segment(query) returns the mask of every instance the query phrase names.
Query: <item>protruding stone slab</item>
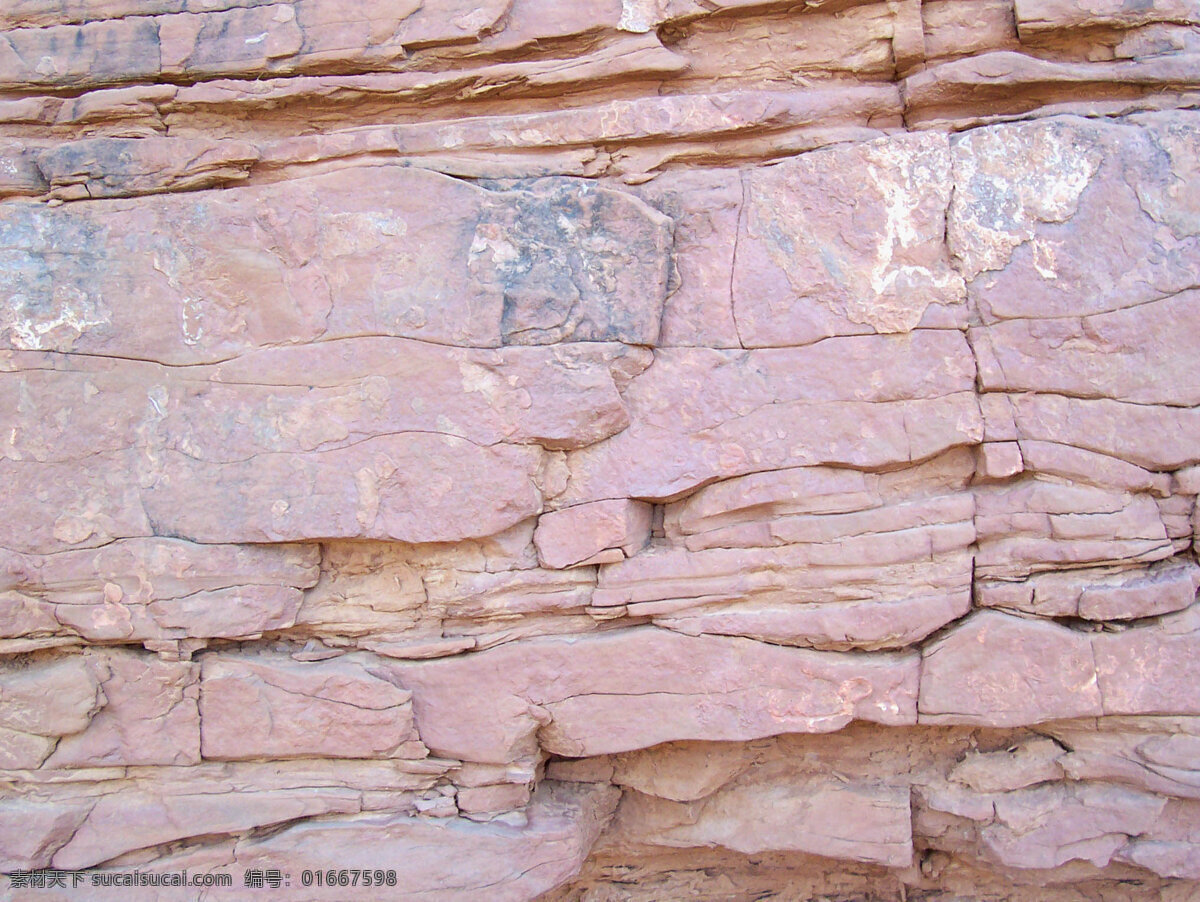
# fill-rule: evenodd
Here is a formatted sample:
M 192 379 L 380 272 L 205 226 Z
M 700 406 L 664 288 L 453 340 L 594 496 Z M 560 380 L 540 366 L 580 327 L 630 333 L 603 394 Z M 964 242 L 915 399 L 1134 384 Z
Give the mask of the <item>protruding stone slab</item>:
M 93 138 L 61 144 L 37 154 L 37 166 L 49 185 L 52 196 L 69 200 L 143 195 L 165 191 L 188 191 L 242 181 L 248 177 L 248 168 L 262 156 L 255 145 L 245 141 L 147 137 L 143 138 Z
M 210 759 L 229 759 L 315 757 L 353 758 L 422 757 L 426 754 L 413 721 L 411 694 L 386 678 L 385 671 L 372 672 L 362 660 L 348 657 L 305 663 L 271 657 L 206 655 L 203 662 L 200 702 L 203 756 Z
M 9 872 L 49 866 L 52 853 L 70 840 L 87 815 L 90 805 L 90 801 L 52 803 L 42 799 L 6 799 L 0 802 L 0 866 Z
M 912 646 L 944 626 L 967 614 L 971 606 L 970 591 L 964 587 L 961 591 L 932 595 L 918 595 L 893 601 L 875 600 L 768 606 L 736 605 L 691 613 L 663 614 L 652 617 L 656 625 L 690 635 L 719 635 L 742 636 L 785 645 L 834 649 L 901 649 Z
M 721 478 L 786 467 L 832 464 L 864 468 L 882 468 L 927 459 L 955 447 L 977 443 L 982 436 L 971 352 L 958 331 L 917 330 L 911 334 L 840 337 L 808 347 L 731 351 L 685 348 L 659 349 L 653 366 L 632 381 L 624 394 L 631 421 L 628 429 L 604 442 L 570 455 L 571 480 L 561 504 L 619 497 L 667 500 Z
M 632 556 L 649 541 L 652 510 L 651 505 L 627 499 L 614 499 L 588 503 L 546 513 L 540 517 L 534 539 L 542 566 L 559 569 L 596 563 L 606 563 Z
M 290 862 L 304 860 L 316 870 L 354 869 L 374 873 L 380 863 L 397 872 L 397 886 L 412 897 L 465 902 L 485 897 L 514 902 L 531 902 L 577 875 L 617 804 L 619 792 L 611 786 L 544 782 L 534 795 L 521 827 L 498 821 L 478 824 L 459 818 L 441 819 L 379 814 L 325 821 L 314 819 L 263 838 L 238 842 L 235 847 L 200 850 L 158 860 L 155 866 L 164 870 L 187 868 L 189 873 L 244 868 L 285 870 Z M 294 881 L 292 887 L 281 889 L 277 897 L 287 900 L 328 900 L 334 902 L 345 899 L 347 890 L 337 886 L 298 887 Z M 394 891 L 385 885 L 384 894 Z
M 450 762 L 312 759 L 206 763 L 182 767 L 102 767 L 24 772 L 0 801 L 0 858 L 10 868 L 88 868 L 133 851 L 160 858 L 166 844 L 203 837 L 203 845 L 217 844 L 219 838 L 308 818 L 370 812 L 415 813 L 424 795 L 444 796 L 431 789 L 450 768 Z
M 121 854 L 195 836 L 230 834 L 306 818 L 334 814 L 357 814 L 361 808 L 360 794 L 350 789 L 299 787 L 293 790 L 192 792 L 181 791 L 158 793 L 146 790 L 108 793 L 93 801 L 85 819 L 68 841 L 54 853 L 52 861 L 55 868 L 72 869 L 92 868 Z
M 1158 505 L 1151 496 L 1082 485 L 1068 481 L 1037 478 L 1001 486 L 980 487 L 976 491 L 979 550 L 976 556 L 976 574 L 981 577 L 1024 578 L 1035 572 L 1066 566 L 1159 560 L 1171 557 L 1174 552 Z
M 70 767 L 195 764 L 199 759 L 199 722 L 196 704 L 197 666 L 184 662 L 165 662 L 153 655 L 121 649 L 91 649 L 84 653 L 43 659 L 26 668 L 19 659 L 4 663 L 0 675 L 0 768 L 31 769 L 44 764 L 48 767 Z
M 949 215 L 947 237 L 985 326 L 1004 320 L 1094 316 L 1153 301 L 1196 287 L 1194 274 L 1200 261 L 1200 207 L 1194 175 L 1194 151 L 1200 124 L 1192 114 L 1158 113 L 1138 116 L 1126 124 L 1066 117 L 970 130 L 952 140 L 955 192 Z M 1098 321 L 1081 342 L 1058 342 L 1063 354 L 1076 355 L 1089 342 L 1127 354 L 1131 336 L 1120 315 Z M 1125 381 L 1153 378 L 1132 362 L 1107 375 Z M 1049 338 L 1076 327 L 1070 322 L 1044 325 L 1034 332 Z M 1070 380 L 1076 367 L 1066 366 L 1054 376 Z M 1170 304 L 1158 312 L 1170 319 Z M 1182 357 L 1173 366 L 1189 364 Z
M 1200 6 L 1193 0 L 1152 0 L 1131 4 L 1122 0 L 1090 0 L 1083 4 L 1069 0 L 1015 0 L 1016 23 L 1022 37 L 1101 26 L 1129 29 L 1157 22 L 1200 25 Z
M 1060 783 L 1026 789 L 1004 795 L 995 802 L 996 821 L 980 831 L 984 847 L 1001 865 L 1020 868 L 1053 868 L 1074 860 L 1090 861 L 1095 867 L 1104 867 L 1129 838 L 1150 831 L 1167 803 L 1162 798 L 1120 787 L 1097 784 L 1072 785 Z
M 153 655 L 127 649 L 94 649 L 86 652 L 86 659 L 99 679 L 105 703 L 82 732 L 64 737 L 44 765 L 53 768 L 144 765 L 191 765 L 200 761 L 200 719 L 197 706 L 200 667 L 194 663 L 162 660 Z
M 58 738 L 83 731 L 107 701 L 100 687 L 101 680 L 81 654 L 38 662 L 32 666 L 25 666 L 18 662 L 0 662 L 0 767 L 11 769 L 37 768 L 53 752 Z
M 20 204 L 0 209 L 0 302 L 0 341 L 5 347 L 83 352 L 154 360 L 174 364 L 218 361 L 254 348 L 347 336 L 382 335 L 413 337 L 442 344 L 491 347 L 506 343 L 532 344 L 566 340 L 614 340 L 651 345 L 657 338 L 669 271 L 670 220 L 631 195 L 572 179 L 553 179 L 526 190 L 492 191 L 416 168 L 381 166 L 344 169 L 329 174 L 240 190 L 48 207 Z M 53 253 L 63 245 L 74 248 L 70 256 Z
M 1193 561 L 1172 559 L 1133 570 L 1093 569 L 1066 570 L 1039 574 L 1021 582 L 980 582 L 976 587 L 978 604 L 1028 612 L 1046 617 L 1075 616 L 1094 621 L 1129 620 L 1162 615 L 1187 608 L 1195 602 L 1200 580 L 1200 568 Z
M 458 437 L 415 433 L 369 439 L 349 447 L 325 452 L 269 454 L 235 462 L 203 462 L 175 450 L 152 462 L 135 451 L 100 453 L 84 462 L 49 463 L 0 461 L 0 486 L 17 500 L 1 542 L 10 548 L 39 553 L 65 548 L 98 546 L 115 539 L 165 533 L 204 543 L 255 542 L 291 542 L 321 538 L 384 538 L 408 542 L 454 541 L 497 533 L 540 512 L 542 500 L 534 481 L 542 458 L 537 449 L 514 446 L 481 447 Z M 53 522 L 38 521 L 32 512 L 44 510 L 47 503 L 62 511 Z M 137 484 L 139 470 L 154 482 L 144 490 Z M 34 527 L 17 531 L 17 521 Z
M 1146 405 L 1200 406 L 1200 364 L 1194 351 L 1200 340 L 1200 291 L 1191 290 L 1130 308 L 1080 317 L 1008 320 L 972 329 L 972 342 L 976 352 L 982 388 L 992 391 L 1052 393 L 1075 397 L 1100 397 Z
M 1195 606 L 1155 622 L 1114 633 L 1083 632 L 1049 622 L 990 611 L 976 613 L 923 653 L 919 707 L 921 722 L 935 724 L 961 723 L 994 726 L 1014 726 L 1068 718 L 1107 715 L 1200 715 L 1200 705 L 1193 690 L 1200 666 L 1200 610 Z
M 314 546 L 225 546 L 199 545 L 172 539 L 153 538 L 116 541 L 98 548 L 47 555 L 0 554 L 0 639 L 37 641 L 45 637 L 63 636 L 92 641 L 138 641 L 195 638 L 240 638 L 293 625 L 304 588 L 316 583 L 320 549 Z
M 555 754 L 578 757 L 644 748 L 666 741 L 689 739 L 747 739 L 789 732 L 824 732 L 838 729 L 856 718 L 891 724 L 915 723 L 917 658 L 910 654 L 855 654 L 783 648 L 735 638 L 689 637 L 654 628 L 635 628 L 598 636 L 538 639 L 453 658 L 388 666 L 398 682 L 412 690 L 414 709 L 423 740 L 435 754 L 472 761 L 502 763 L 534 752 L 537 745 Z
M 902 868 L 912 861 L 912 831 L 908 787 L 856 784 L 829 778 L 790 779 L 769 769 L 756 779 L 749 774 L 699 802 L 679 803 L 634 794 L 622 804 L 616 827 L 633 840 L 675 848 L 719 846 L 750 855 L 772 852 L 800 852 Z
M 1186 610 L 1166 616 L 1149 626 L 1121 632 L 1095 635 L 1093 644 L 1100 689 L 1104 698 L 1105 712 L 1111 714 L 1200 715 L 1200 699 L 1194 689 L 1200 676 L 1200 608 L 1194 605 Z
M 1078 716 L 1098 716 L 1104 712 L 1089 635 L 1054 624 L 989 612 L 978 612 L 923 652 L 919 708 L 921 723 L 965 723 L 992 726 L 1010 726 Z
M 1153 95 L 1162 96 L 1197 84 L 1195 52 L 1168 52 L 1187 48 L 1185 43 L 1161 45 L 1149 51 L 1128 48 L 1117 60 L 1083 61 L 1034 55 L 1017 46 L 1012 31 L 1002 27 L 993 46 L 1006 47 L 963 57 L 955 47 L 954 58 L 912 73 L 904 79 L 906 119 L 911 127 L 943 127 L 1011 120 L 1015 115 L 1030 118 L 1066 113 L 1090 116 L 1102 111 L 1122 114 L 1134 110 L 1158 107 Z
M 148 5 L 120 4 L 98 9 L 90 15 L 39 8 L 15 13 L 16 22 L 31 16 L 34 21 L 83 22 L 4 31 L 0 44 L 0 89 L 42 87 L 82 87 L 143 80 L 197 80 L 222 75 L 254 75 L 264 72 L 287 73 L 325 67 L 393 67 L 407 56 L 406 46 L 427 43 L 454 43 L 480 38 L 510 7 L 505 0 L 469 3 L 458 1 L 375 3 L 349 9 L 334 0 L 301 0 L 289 5 L 250 0 L 213 4 L 161 0 Z
M 1183 407 L 1139 404 L 1102 398 L 1078 398 L 1049 394 L 1018 394 L 993 396 L 1005 409 L 1010 425 L 1006 438 L 1059 444 L 1088 451 L 1151 471 L 1171 471 L 1200 463 L 1200 409 Z M 985 395 L 984 410 L 989 406 Z
M 109 540 L 163 534 L 205 542 L 273 542 L 325 538 L 385 538 L 411 542 L 452 541 L 497 533 L 541 511 L 542 450 L 589 446 L 627 426 L 628 414 L 617 387 L 650 361 L 620 345 L 589 343 L 563 348 L 460 349 L 398 339 L 366 337 L 259 351 L 217 366 L 176 367 L 43 352 L 8 352 L 0 367 L 0 410 L 7 411 L 15 427 L 0 445 L 0 483 L 13 489 L 14 515 L 0 531 L 0 544 L 30 553 L 102 544 Z M 55 519 L 36 513 L 54 504 Z M 106 405 L 92 403 L 103 392 Z

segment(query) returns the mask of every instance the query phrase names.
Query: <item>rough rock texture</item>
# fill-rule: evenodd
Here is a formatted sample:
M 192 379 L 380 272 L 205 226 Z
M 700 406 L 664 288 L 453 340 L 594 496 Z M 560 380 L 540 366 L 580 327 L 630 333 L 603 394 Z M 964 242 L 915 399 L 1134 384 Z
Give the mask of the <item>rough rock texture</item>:
M 542 900 L 548 902 L 796 899 L 1117 902 L 1200 901 L 1200 2 L 1174 0 L 10 0 L 0 5 L 0 496 L 0 893 L 6 899 Z

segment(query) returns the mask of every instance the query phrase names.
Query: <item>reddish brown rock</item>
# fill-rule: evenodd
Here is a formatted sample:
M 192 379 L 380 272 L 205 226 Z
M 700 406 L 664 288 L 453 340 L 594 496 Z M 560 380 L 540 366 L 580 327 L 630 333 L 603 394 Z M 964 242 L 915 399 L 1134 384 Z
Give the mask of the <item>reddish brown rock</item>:
M 775 643 L 840 649 L 904 647 L 965 613 L 969 606 L 974 500 L 964 487 L 973 469 L 973 455 L 963 449 L 914 467 L 878 474 L 826 467 L 794 468 L 759 473 L 715 483 L 666 508 L 664 531 L 672 544 L 658 543 L 627 561 L 602 567 L 592 602 L 595 607 L 621 607 L 632 616 L 651 616 L 656 624 L 693 635 L 708 633 L 748 636 Z
M 541 499 L 533 481 L 541 456 L 532 449 L 501 445 L 490 449 L 453 436 L 416 433 L 372 438 L 347 448 L 310 454 L 282 454 L 228 463 L 203 463 L 177 451 L 167 453 L 160 481 L 144 493 L 147 513 L 158 527 L 200 542 L 221 542 L 233 539 L 270 542 L 323 538 L 385 538 L 411 542 L 447 541 L 494 534 L 538 512 Z
M 542 612 L 561 613 L 580 611 L 590 603 L 595 582 L 594 575 L 587 571 L 557 572 L 536 568 L 487 573 L 477 573 L 435 569 L 427 570 L 422 579 L 429 605 L 444 609 L 447 618 L 454 618 L 461 625 L 493 618 L 502 620 L 513 615 Z
M 15 29 L 3 33 L 5 53 L 0 56 L 0 86 L 8 89 L 25 86 L 89 86 L 166 77 L 193 79 L 225 74 L 253 74 L 261 71 L 290 72 L 332 65 L 391 68 L 406 55 L 405 45 L 469 40 L 495 25 L 509 4 L 494 0 L 482 6 L 447 0 L 425 7 L 416 3 L 376 4 L 349 12 L 335 0 L 303 0 L 293 6 L 247 2 L 234 4 L 162 3 L 149 10 L 167 15 L 146 15 L 140 7 L 119 6 L 81 25 L 58 25 L 37 29 Z
M 107 425 L 107 435 L 93 441 L 91 451 L 141 448 L 149 454 L 164 446 L 200 460 L 239 461 L 264 453 L 334 450 L 374 436 L 419 433 L 461 437 L 479 445 L 536 443 L 555 450 L 582 447 L 622 430 L 629 419 L 613 378 L 626 353 L 619 345 L 587 344 L 555 353 L 539 349 L 465 350 L 398 339 L 358 338 L 256 352 L 218 366 L 174 367 L 36 352 L 9 352 L 10 372 L 0 376 L 0 398 L 19 428 L 3 446 L 10 460 L 63 460 L 84 454 L 84 439 L 75 432 Z M 35 403 L 19 406 L 22 391 L 63 398 L 59 420 L 46 423 Z M 100 391 L 128 421 L 116 422 L 87 402 Z
M 919 709 L 922 723 L 1030 724 L 1071 717 L 1107 715 L 1192 715 L 1200 712 L 1188 687 L 1194 679 L 1198 611 L 1193 607 L 1150 624 L 1115 633 L 1087 633 L 1039 620 L 989 612 L 978 612 L 923 652 Z
M 688 169 L 665 172 L 650 182 L 631 188 L 639 197 L 671 217 L 674 223 L 673 262 L 677 272 L 678 284 L 665 300 L 659 343 L 663 346 L 696 346 L 716 348 L 734 348 L 742 346 L 734 319 L 733 290 L 730 275 L 734 266 L 734 251 L 739 242 L 738 232 L 744 194 L 741 171 L 728 169 L 713 171 Z
M 1098 54 L 1102 61 L 1083 62 L 1070 58 L 1050 59 L 1005 49 L 948 61 L 909 75 L 904 82 L 906 112 L 912 126 L 937 127 L 957 123 L 973 125 L 1010 119 L 1017 115 L 1052 116 L 1058 114 L 1088 115 L 1099 110 L 1120 114 L 1159 108 L 1159 103 L 1175 106 L 1170 94 L 1196 85 L 1195 47 L 1188 53 L 1149 53 L 1145 59 L 1112 59 L 1111 52 Z
M 670 243 L 669 220 L 632 196 L 594 187 L 588 183 L 565 179 L 548 179 L 483 206 L 469 250 L 468 270 L 479 283 L 502 287 L 501 330 L 505 344 L 538 345 L 566 341 L 621 341 L 651 346 L 658 341 L 663 297 L 667 290 Z
M 1087 565 L 1126 561 L 1153 561 L 1170 557 L 1173 551 L 1159 507 L 1151 497 L 1036 477 L 1010 486 L 982 488 L 976 491 L 977 509 L 975 520 L 980 545 L 975 564 L 980 577 L 1020 578 L 1040 570 L 1048 570 L 1065 565 Z
M 1076 318 L 1006 320 L 973 332 L 973 345 L 978 359 L 981 383 L 986 390 L 1013 392 L 1036 391 L 1084 398 L 1097 397 L 1143 404 L 1164 404 L 1192 406 L 1200 402 L 1200 367 L 1191 351 L 1200 339 L 1195 325 L 1200 304 L 1200 291 L 1185 291 L 1164 299 L 1121 310 Z
M 0 864 L 7 872 L 48 867 L 54 851 L 67 842 L 82 823 L 88 813 L 88 802 L 57 804 L 49 803 L 44 799 L 22 800 L 6 799 L 0 802 L 0 850 Z
M 1070 751 L 1060 759 L 1064 774 L 1077 781 L 1095 780 L 1121 784 L 1165 796 L 1193 799 L 1200 798 L 1200 775 L 1197 754 L 1200 749 L 1196 718 L 1141 717 L 1137 718 L 1115 717 L 1095 721 L 1072 722 L 1050 730 L 1055 739 Z
M 24 480 L 45 495 L 57 492 L 65 511 L 39 533 L 11 538 L 9 547 L 36 549 L 162 532 L 206 542 L 247 540 L 255 530 L 262 540 L 323 537 L 387 537 L 416 542 L 444 541 L 498 532 L 538 512 L 541 456 L 537 446 L 557 449 L 583 446 L 622 429 L 629 418 L 616 386 L 644 365 L 617 346 L 589 344 L 561 352 L 519 349 L 467 351 L 379 338 L 264 351 L 215 367 L 177 368 L 30 352 L 13 352 L 0 397 L 21 424 L 4 449 L 7 480 Z M 52 464 L 80 457 L 95 474 L 91 497 L 81 497 L 64 483 L 68 468 Z M 21 403 L 33 384 L 64 399 L 57 420 L 44 419 L 36 406 Z M 124 414 L 116 421 L 88 401 L 103 390 Z M 511 503 L 485 499 L 479 490 L 487 484 L 509 494 Z M 207 499 L 205 505 L 185 502 L 178 493 Z M 462 410 L 437 403 L 458 396 Z M 102 440 L 86 439 L 92 429 L 105 431 Z M 419 512 L 441 510 L 436 523 Z M 141 496 L 140 505 L 123 504 L 130 496 Z
M 315 816 L 373 811 L 416 813 L 417 803 L 449 768 L 425 763 L 304 759 L 296 761 L 244 762 L 160 768 L 97 768 L 29 773 L 18 793 L 0 804 L 0 830 L 11 831 L 10 853 L 36 856 L 29 866 L 48 867 L 53 859 L 56 867 L 87 867 L 132 852 L 153 848 L 162 842 L 205 837 L 208 844 L 220 837 Z M 32 830 L 21 840 L 15 835 L 18 819 L 24 813 Z M 30 809 L 40 801 L 41 815 Z
M 1050 902 L 1190 902 L 1200 871 L 1200 710 L 1197 706 L 1200 280 L 1200 12 L 1191 0 L 598 0 L 369 0 L 9 0 L 0 11 L 0 693 L 0 864 L 13 899 L 56 898 L 27 869 L 74 870 L 96 899 L 248 898 L 581 900 L 950 898 Z M 186 872 L 233 877 L 234 887 L 99 887 L 100 876 Z
M 118 793 L 101 797 L 90 810 L 82 824 L 64 845 L 55 852 L 52 860 L 54 867 L 72 869 L 89 868 L 130 851 L 192 836 L 238 833 L 248 829 L 320 815 L 354 813 L 359 811 L 357 794 L 351 791 L 299 789 L 250 793 L 243 797 L 229 793 L 190 793 L 161 797 L 146 793 Z
M 180 451 L 167 451 L 154 461 L 135 451 L 98 453 L 84 462 L 47 463 L 0 461 L 0 485 L 23 487 L 22 504 L 33 510 L 49 502 L 63 512 L 39 529 L 3 537 L 9 547 L 29 552 L 101 545 L 116 538 L 149 536 L 159 531 L 206 544 L 232 541 L 281 542 L 330 537 L 386 538 L 412 542 L 448 541 L 493 534 L 536 514 L 542 505 L 535 481 L 542 455 L 534 448 L 500 445 L 491 449 L 454 436 L 413 433 L 367 439 L 349 447 L 324 452 L 267 454 L 228 462 L 205 462 Z M 138 471 L 148 464 L 152 469 L 143 472 L 150 486 L 138 486 Z M 82 475 L 89 484 L 82 496 L 76 487 Z
M 46 181 L 37 163 L 35 150 L 18 142 L 0 141 L 0 198 L 19 196 L 35 196 L 43 193 L 47 188 Z
M 743 636 L 777 644 L 836 649 L 899 649 L 913 645 L 949 623 L 967 614 L 971 608 L 969 593 L 964 590 L 956 593 L 908 598 L 897 601 L 850 601 L 827 604 L 782 606 L 764 608 L 743 606 L 652 617 L 656 625 L 691 635 L 709 634 Z
M 1062 784 L 1048 787 L 1037 787 L 1007 794 L 996 802 L 996 823 L 981 830 L 984 847 L 1001 864 L 1024 868 L 1053 868 L 1073 859 L 1086 860 L 1101 868 L 1126 844 L 1127 837 L 1149 831 L 1166 803 L 1161 798 L 1116 787 L 1092 786 L 1074 787 Z
M 1117 859 L 1137 865 L 1163 877 L 1182 878 L 1183 885 L 1200 879 L 1200 858 L 1196 850 L 1197 829 L 1200 824 L 1200 809 L 1194 802 L 1172 799 L 1166 804 L 1161 815 L 1150 829 L 1140 836 L 1132 839 L 1118 854 Z
M 1064 750 L 1050 738 L 1038 738 L 1003 751 L 973 753 L 955 766 L 948 775 L 950 779 L 981 793 L 1007 792 L 1060 779 L 1064 776 Z
M 534 191 L 489 191 L 425 171 L 387 166 L 354 169 L 244 191 L 128 200 L 56 208 L 14 205 L 0 209 L 0 229 L 10 253 L 7 279 L 0 275 L 0 295 L 9 299 L 0 330 L 7 347 L 85 352 L 179 363 L 215 361 L 258 347 L 358 335 L 398 335 L 447 344 L 494 347 L 503 341 L 620 340 L 646 344 L 656 341 L 666 285 L 669 234 L 665 217 L 633 197 L 571 180 L 555 180 Z M 69 257 L 46 254 L 48 248 L 66 243 L 77 248 Z M 580 229 L 590 237 L 584 249 L 566 253 Z M 130 286 L 144 286 L 155 300 L 149 305 Z M 434 258 L 423 251 L 432 244 L 443 248 Z
M 951 186 L 949 149 L 944 136 L 926 134 L 819 151 L 745 176 L 745 205 L 733 278 L 734 310 L 741 341 L 747 347 L 809 344 L 830 335 L 909 332 L 924 322 L 943 326 L 963 321 L 964 288 L 960 276 L 952 269 L 943 241 Z
M 754 763 L 754 756 L 748 746 L 726 743 L 704 742 L 669 743 L 649 749 L 616 756 L 608 778 L 618 785 L 631 788 L 642 794 L 675 801 L 688 802 L 707 797 L 742 773 Z
M 527 785 L 507 784 L 460 789 L 456 796 L 456 803 L 460 812 L 465 815 L 487 815 L 507 812 L 523 807 L 529 802 L 530 790 Z
M 1174 559 L 1136 569 L 1088 569 L 1057 571 L 1036 575 L 1022 582 L 982 582 L 976 585 L 977 600 L 982 605 L 1025 611 L 1047 617 L 1076 616 L 1091 620 L 1127 620 L 1155 616 L 1184 609 L 1193 604 L 1200 581 L 1200 569 L 1191 561 Z
M 1022 472 L 1024 465 L 1020 444 L 1016 442 L 986 442 L 979 447 L 979 458 L 978 477 L 982 479 L 995 480 L 1007 479 Z
M 959 445 L 976 443 L 980 436 L 978 410 L 973 391 L 974 365 L 960 333 L 920 330 L 910 335 L 837 338 L 806 348 L 727 352 L 699 349 L 660 349 L 654 366 L 632 382 L 624 395 L 631 421 L 629 428 L 606 442 L 570 455 L 571 482 L 562 501 L 572 503 L 609 497 L 670 499 L 719 478 L 785 467 L 826 464 L 871 468 L 922 460 Z
M 1145 493 L 1162 499 L 1171 494 L 1170 481 L 1165 474 L 1153 472 L 1123 460 L 1063 443 L 1022 439 L 1018 444 L 1023 462 L 1027 462 L 1030 471 L 1089 485 L 1135 493 Z
M 694 78 L 729 79 L 732 72 L 758 69 L 768 60 L 781 71 L 800 76 L 856 73 L 865 76 L 889 73 L 894 68 L 892 39 L 899 26 L 896 7 L 872 3 L 853 4 L 834 15 L 818 6 L 805 8 L 795 13 L 768 11 L 759 16 L 710 16 L 688 23 L 685 34 L 673 47 L 691 61 L 689 75 Z M 644 5 L 652 10 L 652 2 Z
M 635 145 L 623 151 L 637 170 L 636 144 L 648 141 L 673 142 L 721 141 L 768 130 L 793 129 L 806 151 L 841 138 L 838 127 L 855 135 L 875 137 L 877 132 L 866 127 L 872 119 L 900 114 L 899 96 L 894 86 L 862 84 L 834 91 L 818 87 L 787 90 L 749 90 L 642 97 L 556 111 L 503 116 L 482 116 L 447 122 L 419 122 L 396 127 L 397 150 L 403 155 L 443 154 L 465 150 L 560 148 L 576 145 Z M 653 150 L 646 169 L 674 156 L 704 156 L 684 144 L 673 153 L 671 148 Z
M 1194 287 L 1200 230 L 1188 146 L 1194 146 L 1195 124 L 1191 118 L 1153 113 L 1118 125 L 1068 118 L 993 127 L 969 132 L 953 141 L 955 193 L 948 221 L 948 239 L 985 323 L 1017 318 L 1088 317 L 1167 297 Z M 1095 321 L 1085 340 L 1103 342 L 1116 351 L 1125 335 L 1122 355 L 1136 354 L 1144 339 L 1126 325 L 1128 315 L 1117 314 Z M 1069 355 L 1082 346 L 1060 331 L 1072 328 L 1070 322 L 1043 325 L 1037 333 Z M 1169 323 L 1188 299 L 1148 309 L 1147 324 Z M 1106 378 L 1138 379 L 1136 361 L 1116 363 Z M 1116 219 L 1129 225 L 1118 231 L 1102 228 Z M 1155 368 L 1172 357 L 1169 347 L 1156 360 Z M 1078 367 L 1063 360 L 1062 379 Z M 1016 369 L 1007 378 L 1022 378 Z
M 1078 610 L 1080 616 L 1090 620 L 1132 619 L 1159 615 L 1183 609 L 1193 604 L 1200 581 L 1200 569 L 1188 561 L 1180 565 L 1153 570 L 1144 576 L 1128 579 L 1121 582 L 1086 586 L 1080 594 Z
M 4 639 L 37 641 L 42 636 L 75 636 L 92 641 L 115 641 L 252 636 L 293 625 L 304 588 L 316 582 L 318 556 L 315 548 L 299 546 L 201 546 L 170 539 L 116 541 L 96 549 L 40 556 L 12 554 L 1 556 L 0 607 L 5 613 Z
M 924 42 L 927 59 L 932 60 L 948 56 L 959 56 L 966 53 L 975 54 L 995 49 L 1016 49 L 1020 46 L 1016 31 L 1012 0 L 923 0 L 920 11 L 925 31 Z
M 248 142 L 181 139 L 140 138 L 136 139 L 97 138 L 57 146 L 38 155 L 37 165 L 55 198 L 72 199 L 131 196 L 166 191 L 195 190 L 247 179 L 247 170 L 260 156 L 258 149 Z
M 1194 408 L 1137 404 L 1101 398 L 1084 399 L 1044 394 L 1016 394 L 1002 397 L 1013 423 L 1011 438 L 1068 445 L 1131 464 L 1146 470 L 1168 471 L 1200 463 L 1200 455 L 1196 451 L 1196 441 L 1200 433 L 1200 417 Z
M 761 515 L 784 516 L 791 514 L 840 514 L 874 507 L 882 503 L 876 477 L 856 470 L 818 466 L 780 469 L 725 480 L 702 488 L 668 509 L 669 528 L 685 536 L 696 535 L 758 519 L 768 519 Z

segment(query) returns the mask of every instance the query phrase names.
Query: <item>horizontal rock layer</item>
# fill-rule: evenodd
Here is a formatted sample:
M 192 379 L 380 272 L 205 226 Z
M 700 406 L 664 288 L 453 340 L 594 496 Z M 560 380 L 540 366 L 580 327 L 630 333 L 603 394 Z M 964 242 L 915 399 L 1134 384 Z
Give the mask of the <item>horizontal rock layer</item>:
M 922 898 L 1190 900 L 1200 876 L 1200 563 L 1200 356 L 1200 8 L 1190 0 L 904 0 L 338 3 L 333 0 L 11 0 L 0 13 L 0 420 L 0 854 L 8 899 L 42 898 L 56 871 L 91 898 L 477 899 Z M 188 871 L 191 887 L 113 885 L 134 869 L 154 879 Z

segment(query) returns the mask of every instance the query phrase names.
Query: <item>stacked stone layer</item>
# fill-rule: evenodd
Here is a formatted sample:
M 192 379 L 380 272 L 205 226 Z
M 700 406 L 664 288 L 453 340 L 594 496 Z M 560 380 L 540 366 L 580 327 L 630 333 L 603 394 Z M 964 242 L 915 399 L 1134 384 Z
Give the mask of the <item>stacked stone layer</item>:
M 239 883 L 205 898 L 252 898 L 241 872 L 278 868 L 294 877 L 280 898 L 346 899 L 346 889 L 299 886 L 299 870 L 394 868 L 406 898 L 587 900 L 816 898 L 1193 899 L 1200 872 L 1200 572 L 1200 6 L 1192 0 L 903 0 L 339 3 L 334 0 L 12 0 L 0 18 L 0 484 L 0 869 L 234 873 Z M 188 898 L 160 888 L 121 898 Z

